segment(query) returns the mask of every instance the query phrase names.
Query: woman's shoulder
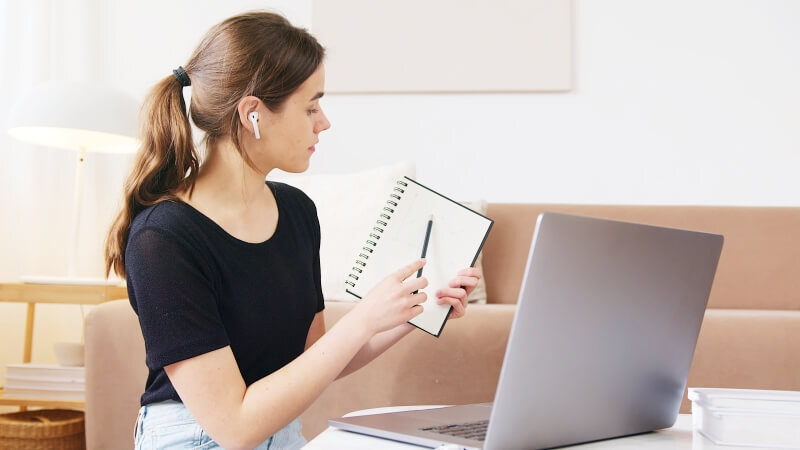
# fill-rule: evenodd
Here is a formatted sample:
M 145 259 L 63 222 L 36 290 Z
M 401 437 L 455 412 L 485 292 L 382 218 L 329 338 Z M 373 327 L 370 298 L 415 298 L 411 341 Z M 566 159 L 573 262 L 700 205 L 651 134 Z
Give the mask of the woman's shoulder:
M 290 201 L 301 205 L 308 208 L 316 214 L 316 207 L 313 200 L 302 190 L 294 186 L 282 182 L 272 181 L 270 180 L 266 182 L 274 194 L 279 200 L 277 201 Z
M 192 211 L 190 207 L 184 203 L 177 201 L 170 201 L 169 200 L 159 202 L 146 208 L 137 214 L 134 219 L 131 226 L 131 231 L 147 228 L 152 228 L 170 230 L 174 228 L 191 222 Z
M 144 209 L 135 216 L 131 225 L 126 246 L 126 260 L 139 260 L 148 258 L 154 254 L 170 254 L 173 259 L 178 258 L 182 255 L 196 254 L 200 246 L 198 240 L 197 220 L 192 217 L 191 207 L 183 203 L 174 201 L 162 201 Z
M 297 217 L 298 221 L 305 224 L 307 232 L 319 239 L 319 221 L 316 206 L 311 198 L 299 188 L 284 183 L 272 181 L 266 181 L 274 194 L 282 212 L 286 212 Z
M 179 241 L 187 245 L 197 245 L 199 240 L 203 240 L 214 234 L 210 226 L 202 215 L 191 206 L 180 201 L 167 200 L 148 207 L 136 215 L 131 225 L 128 239 L 135 239 L 136 236 L 145 232 L 149 235 L 157 235 L 162 239 L 166 239 L 170 241 Z

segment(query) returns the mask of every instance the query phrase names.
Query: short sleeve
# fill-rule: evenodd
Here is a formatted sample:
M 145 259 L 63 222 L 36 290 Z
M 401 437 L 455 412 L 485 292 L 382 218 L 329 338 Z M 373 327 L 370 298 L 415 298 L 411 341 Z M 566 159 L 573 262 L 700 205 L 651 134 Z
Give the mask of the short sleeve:
M 321 243 L 321 234 L 320 225 L 315 204 L 307 195 L 303 194 L 303 195 L 308 203 L 308 220 L 311 225 L 314 248 L 314 277 L 315 289 L 317 296 L 317 312 L 322 312 L 325 308 L 323 290 L 322 292 L 321 273 L 320 251 Z
M 155 228 L 143 228 L 130 236 L 125 253 L 126 274 L 131 294 L 131 302 L 138 315 L 146 346 L 146 364 L 152 370 L 230 345 L 229 340 L 221 319 L 214 291 L 211 265 L 206 263 L 179 238 L 164 230 Z
M 298 205 L 303 217 L 304 228 L 312 240 L 314 253 L 313 258 L 313 276 L 314 288 L 317 299 L 316 311 L 320 312 L 325 309 L 324 296 L 322 288 L 320 252 L 321 242 L 321 233 L 319 220 L 315 203 L 308 195 L 301 190 L 293 186 L 282 183 L 268 181 L 267 184 L 272 189 L 276 196 L 285 194 L 287 200 L 291 200 L 293 204 Z
M 316 222 L 315 248 L 314 263 L 314 277 L 315 289 L 317 296 L 317 312 L 322 312 L 325 308 L 324 297 L 322 289 L 321 280 L 320 246 L 321 242 L 320 235 L 320 229 L 318 219 Z

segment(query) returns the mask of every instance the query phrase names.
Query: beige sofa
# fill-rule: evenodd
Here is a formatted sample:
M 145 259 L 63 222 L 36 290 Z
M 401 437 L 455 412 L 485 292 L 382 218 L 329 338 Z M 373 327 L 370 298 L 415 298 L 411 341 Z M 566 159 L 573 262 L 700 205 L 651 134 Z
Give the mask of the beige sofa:
M 738 387 L 800 390 L 800 240 L 793 235 L 800 231 L 800 208 L 746 207 L 618 206 L 516 204 L 490 204 L 487 215 L 496 221 L 485 247 L 483 259 L 489 304 L 470 306 L 466 317 L 448 323 L 441 338 L 437 339 L 419 331 L 411 334 L 365 368 L 331 385 L 302 416 L 306 438 L 311 438 L 325 428 L 326 419 L 357 409 L 393 405 L 424 404 L 452 404 L 492 401 L 536 218 L 544 210 L 575 213 L 714 232 L 725 235 L 725 243 L 687 385 L 693 386 Z M 87 397 L 86 418 L 88 448 L 130 448 L 139 395 L 146 377 L 142 339 L 133 312 L 124 300 L 96 307 L 86 320 Z M 327 302 L 325 316 L 330 327 L 354 304 Z M 689 404 L 685 399 L 680 411 L 689 412 Z

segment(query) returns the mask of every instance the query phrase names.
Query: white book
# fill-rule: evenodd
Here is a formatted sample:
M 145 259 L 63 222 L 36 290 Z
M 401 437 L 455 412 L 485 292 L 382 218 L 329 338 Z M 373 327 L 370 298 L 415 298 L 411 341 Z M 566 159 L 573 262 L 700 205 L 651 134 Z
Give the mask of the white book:
M 48 390 L 40 389 L 27 389 L 5 388 L 4 393 L 4 397 L 18 397 L 44 399 L 72 400 L 79 401 L 83 401 L 85 398 L 85 394 L 83 390 L 79 391 Z
M 18 378 L 40 377 L 70 379 L 84 378 L 85 374 L 85 368 L 81 366 L 62 366 L 55 364 L 27 363 L 11 363 L 7 365 L 7 376 Z
M 85 384 L 85 376 L 79 376 L 68 375 L 62 376 L 32 376 L 15 374 L 7 375 L 6 376 L 6 380 L 16 380 L 40 383 L 68 383 L 72 384 L 76 383 Z
M 405 176 L 396 182 L 392 191 L 387 193 L 387 201 L 382 211 L 376 212 L 376 221 L 371 230 L 365 230 L 363 246 L 358 250 L 352 270 L 345 282 L 347 286 L 347 292 L 362 299 L 373 287 L 387 276 L 417 259 L 421 256 L 424 244 L 427 238 L 426 261 L 422 275 L 428 279 L 429 285 L 423 290 L 427 295 L 427 301 L 421 304 L 425 311 L 409 322 L 415 326 L 437 337 L 441 334 L 451 308 L 449 305 L 437 305 L 436 291 L 448 286 L 449 281 L 456 276 L 458 271 L 474 264 L 493 224 L 493 220 Z M 429 219 L 432 223 L 429 234 L 427 230 Z
M 81 391 L 85 389 L 85 382 L 83 378 L 68 379 L 52 378 L 46 377 L 29 378 L 10 376 L 6 376 L 5 389 L 33 389 L 56 390 Z

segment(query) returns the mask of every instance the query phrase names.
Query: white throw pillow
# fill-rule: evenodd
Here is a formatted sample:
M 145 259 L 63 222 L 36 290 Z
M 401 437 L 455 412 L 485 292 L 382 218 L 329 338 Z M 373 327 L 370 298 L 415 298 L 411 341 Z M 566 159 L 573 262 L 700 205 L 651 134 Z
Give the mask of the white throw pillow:
M 371 230 L 395 183 L 404 176 L 415 177 L 415 165 L 409 161 L 343 175 L 276 175 L 269 178 L 297 187 L 306 193 L 315 203 L 320 223 L 321 233 L 321 247 L 320 251 L 321 275 L 323 294 L 326 300 L 343 301 L 357 301 L 358 299 L 345 291 L 345 281 L 353 266 L 365 238 Z

